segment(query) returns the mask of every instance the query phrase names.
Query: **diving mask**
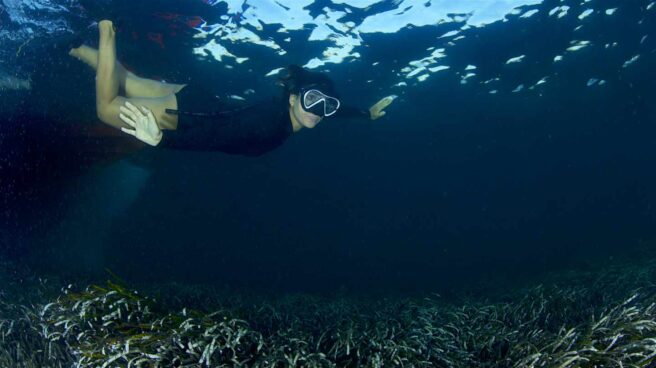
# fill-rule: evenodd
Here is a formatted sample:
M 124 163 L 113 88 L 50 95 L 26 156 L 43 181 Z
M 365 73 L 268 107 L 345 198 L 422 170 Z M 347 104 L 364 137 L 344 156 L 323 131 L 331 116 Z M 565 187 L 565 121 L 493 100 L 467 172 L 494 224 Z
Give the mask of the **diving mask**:
M 318 116 L 327 117 L 336 113 L 340 105 L 340 102 L 337 98 L 329 96 L 317 89 L 311 86 L 301 89 L 300 94 L 302 108 L 306 111 L 314 114 Z

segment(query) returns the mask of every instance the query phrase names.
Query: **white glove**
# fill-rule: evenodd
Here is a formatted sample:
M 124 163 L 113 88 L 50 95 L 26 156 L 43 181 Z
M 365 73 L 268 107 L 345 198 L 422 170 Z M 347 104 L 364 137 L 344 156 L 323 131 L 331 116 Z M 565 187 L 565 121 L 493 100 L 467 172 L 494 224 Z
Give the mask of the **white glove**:
M 145 107 L 141 106 L 141 111 L 136 107 L 126 100 L 124 106 L 120 106 L 121 113 L 119 114 L 119 118 L 134 129 L 125 128 L 121 128 L 122 131 L 133 136 L 142 141 L 154 147 L 162 141 L 162 132 L 158 125 L 154 116 L 150 110 Z

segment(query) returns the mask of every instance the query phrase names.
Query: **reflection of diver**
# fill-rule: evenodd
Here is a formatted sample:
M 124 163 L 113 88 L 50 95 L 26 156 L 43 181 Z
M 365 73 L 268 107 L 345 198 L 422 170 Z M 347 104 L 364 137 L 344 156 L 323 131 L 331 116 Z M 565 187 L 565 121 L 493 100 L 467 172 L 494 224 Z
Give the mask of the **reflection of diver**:
M 261 155 L 279 146 L 294 133 L 305 127 L 313 128 L 325 117 L 357 117 L 377 119 L 386 113 L 382 110 L 392 102 L 393 97 L 383 98 L 367 111 L 341 106 L 331 82 L 325 75 L 308 71 L 298 66 L 287 67 L 287 75 L 280 80 L 285 92 L 285 98 L 265 102 L 232 111 L 206 112 L 216 101 L 198 85 L 169 84 L 138 77 L 127 71 L 116 59 L 115 36 L 112 21 L 100 21 L 99 26 L 100 41 L 98 51 L 84 45 L 69 51 L 71 55 L 96 68 L 96 96 L 97 116 L 104 122 L 126 132 L 151 145 L 190 150 L 208 150 L 252 156 Z M 118 96 L 119 86 L 123 87 L 127 97 Z M 162 135 L 162 129 L 172 131 Z

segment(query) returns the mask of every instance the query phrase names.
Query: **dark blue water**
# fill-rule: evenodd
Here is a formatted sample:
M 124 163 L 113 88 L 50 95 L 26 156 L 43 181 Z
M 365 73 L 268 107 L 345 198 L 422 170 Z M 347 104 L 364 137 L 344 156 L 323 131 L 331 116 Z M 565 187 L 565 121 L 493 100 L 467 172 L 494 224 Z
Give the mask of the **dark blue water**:
M 41 29 L 22 57 L 5 51 L 0 69 L 33 82 L 30 90 L 2 90 L 0 135 L 1 247 L 3 256 L 29 263 L 46 272 L 103 276 L 105 267 L 131 281 L 173 281 L 226 285 L 247 289 L 324 292 L 340 289 L 412 292 L 454 289 L 463 286 L 506 285 L 517 280 L 536 279 L 551 269 L 579 269 L 600 260 L 631 253 L 655 237 L 656 153 L 655 7 L 648 1 L 595 1 L 585 2 L 517 2 L 520 12 L 462 30 L 467 22 L 403 25 L 391 32 L 359 32 L 360 42 L 343 62 L 328 61 L 315 69 L 328 72 L 346 102 L 365 108 L 386 95 L 399 95 L 380 121 L 324 121 L 316 129 L 300 131 L 280 148 L 262 157 L 248 158 L 213 152 L 184 152 L 139 146 L 129 137 L 105 129 L 95 115 L 94 72 L 84 64 L 48 47 L 66 33 L 58 29 Z M 53 20 L 64 20 L 91 45 L 97 45 L 97 32 L 92 23 L 108 14 L 118 19 L 118 59 L 143 77 L 180 83 L 199 79 L 224 99 L 235 93 L 253 101 L 280 93 L 267 72 L 293 63 L 303 65 L 335 45 L 334 39 L 308 40 L 322 22 L 320 15 L 350 10 L 339 22 L 363 28 L 378 14 L 422 6 L 437 19 L 448 19 L 427 3 L 380 2 L 367 8 L 317 0 L 306 8 L 310 21 L 303 27 L 286 26 L 261 17 L 259 30 L 254 24 L 266 2 L 236 5 L 157 1 L 134 5 L 116 1 L 72 6 L 71 12 L 49 13 Z M 233 55 L 250 58 L 242 64 L 227 56 L 221 61 L 192 52 L 213 38 L 193 38 L 199 32 L 188 24 L 199 17 L 214 25 L 230 23 L 283 46 L 285 55 L 263 45 L 217 38 Z M 431 72 L 424 82 L 402 69 L 431 54 L 430 47 L 446 49 L 446 56 L 427 66 L 446 65 L 451 69 Z M 2 28 L 21 29 L 30 25 L 12 19 L 2 12 Z M 571 9 L 561 18 L 548 12 L 566 3 Z M 437 38 L 450 30 L 459 30 L 464 39 Z M 590 44 L 577 51 L 564 51 L 584 39 Z M 540 11 L 526 19 L 519 16 L 534 8 Z M 15 48 L 21 40 L 0 40 Z M 470 64 L 475 76 L 463 79 Z M 595 10 L 590 16 L 579 19 L 585 9 Z M 483 10 L 471 5 L 461 13 Z M 254 97 L 243 94 L 249 87 L 255 90 Z M 506 61 L 524 55 L 518 64 Z

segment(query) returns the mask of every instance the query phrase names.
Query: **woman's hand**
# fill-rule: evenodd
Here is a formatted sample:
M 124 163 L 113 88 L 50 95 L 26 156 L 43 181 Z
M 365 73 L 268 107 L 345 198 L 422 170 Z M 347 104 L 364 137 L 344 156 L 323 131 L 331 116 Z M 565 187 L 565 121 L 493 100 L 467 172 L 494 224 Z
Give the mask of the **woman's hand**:
M 369 109 L 370 113 L 370 119 L 375 120 L 385 115 L 385 111 L 383 111 L 386 107 L 390 105 L 392 102 L 397 96 L 395 95 L 392 95 L 385 97 L 380 100 Z
M 154 116 L 150 110 L 143 106 L 141 106 L 141 112 L 137 107 L 126 101 L 124 105 L 120 107 L 120 111 L 119 118 L 134 129 L 121 128 L 122 131 L 133 136 L 142 141 L 152 146 L 159 144 L 162 138 L 162 132 L 158 125 Z

